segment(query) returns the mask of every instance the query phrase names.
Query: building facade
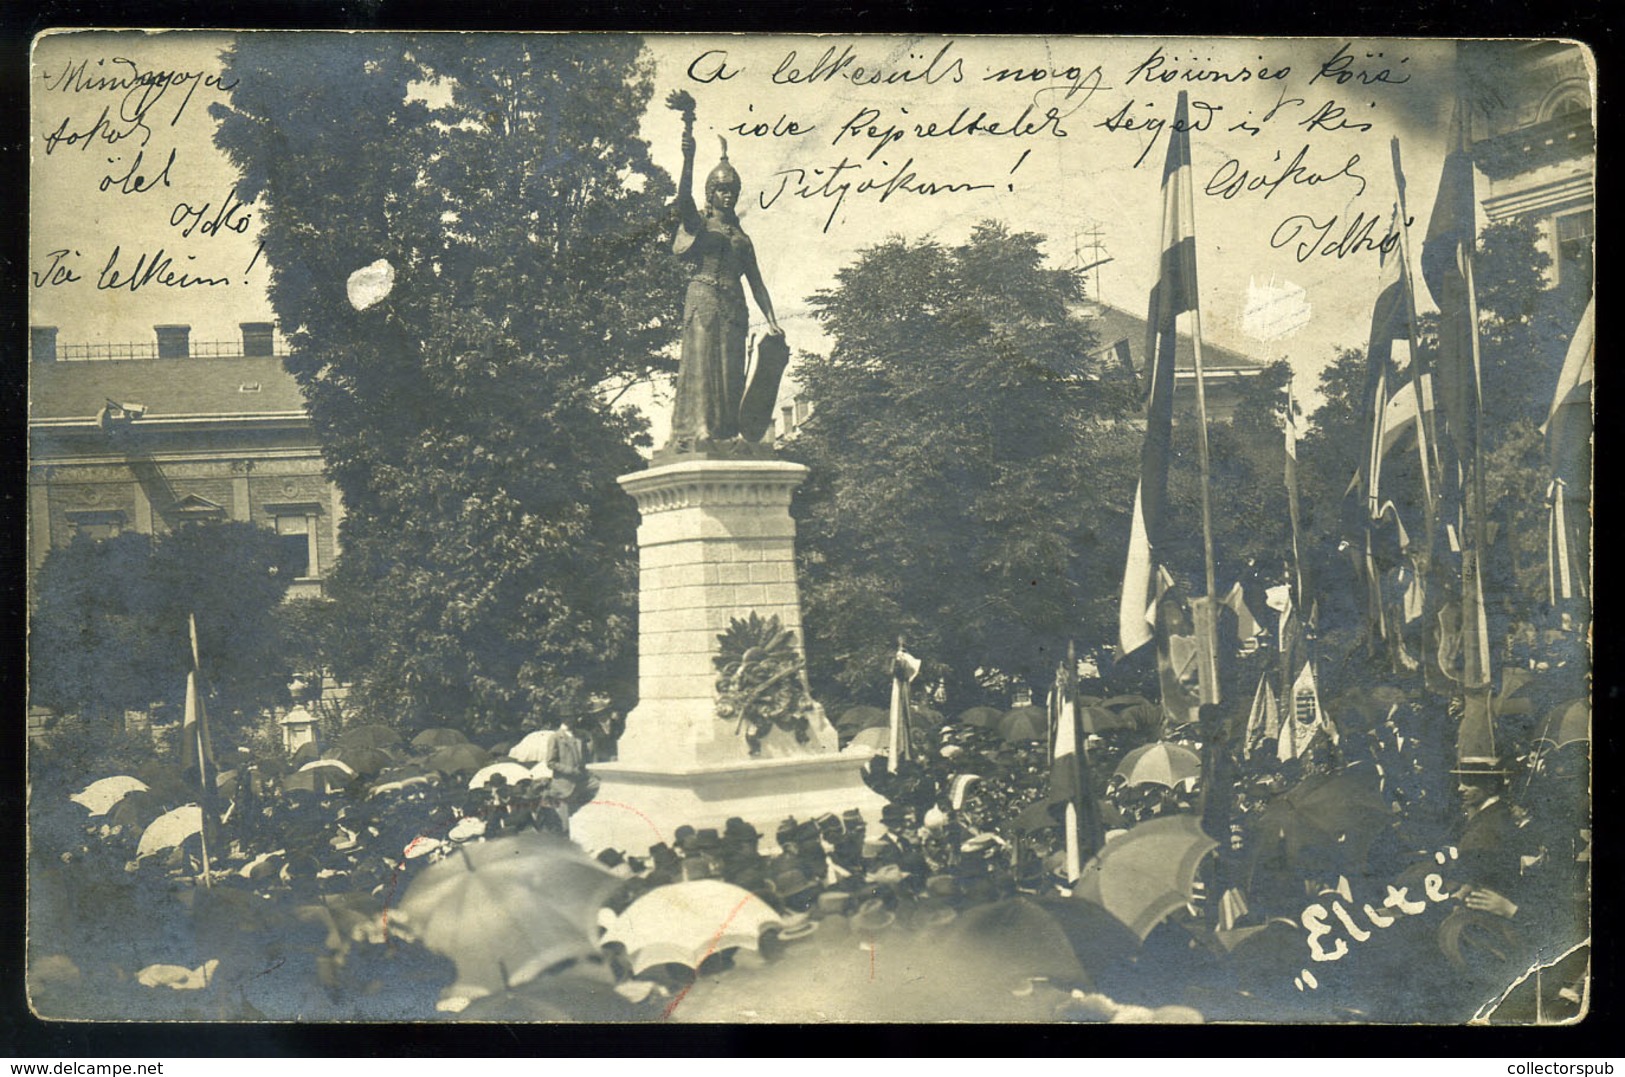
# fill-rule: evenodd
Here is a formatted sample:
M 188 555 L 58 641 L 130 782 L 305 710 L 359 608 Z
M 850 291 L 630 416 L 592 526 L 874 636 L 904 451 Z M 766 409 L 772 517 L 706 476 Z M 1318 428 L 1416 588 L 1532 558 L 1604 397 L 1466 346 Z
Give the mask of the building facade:
M 1479 194 L 1488 221 L 1534 220 L 1552 263 L 1549 283 L 1590 285 L 1595 227 L 1595 141 L 1590 69 L 1581 46 L 1557 41 L 1542 41 L 1510 47 L 1500 42 L 1484 49 L 1482 68 L 1495 61 L 1495 71 L 1485 73 L 1472 120 L 1472 152 L 1476 166 L 1489 183 Z
M 77 534 L 103 539 L 128 531 L 160 535 L 192 521 L 227 520 L 250 522 L 277 533 L 283 546 L 279 570 L 292 576 L 289 598 L 317 597 L 338 553 L 343 506 L 337 489 L 326 479 L 320 449 L 297 384 L 283 366 L 272 323 L 245 323 L 240 341 L 195 344 L 186 326 L 157 326 L 153 342 L 122 346 L 58 344 L 55 327 L 34 327 L 31 333 L 28 498 L 30 571 L 37 570 L 51 550 L 69 544 Z

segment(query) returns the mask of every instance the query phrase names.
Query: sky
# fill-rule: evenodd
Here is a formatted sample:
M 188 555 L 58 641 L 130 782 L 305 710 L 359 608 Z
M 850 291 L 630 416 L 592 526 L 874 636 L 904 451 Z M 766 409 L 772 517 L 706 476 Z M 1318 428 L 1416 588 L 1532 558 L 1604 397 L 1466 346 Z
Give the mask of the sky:
M 722 134 L 744 183 L 741 214 L 792 349 L 828 348 L 806 300 L 868 246 L 890 236 L 958 243 L 983 219 L 1041 234 L 1051 264 L 1078 266 L 1107 260 L 1089 275 L 1091 292 L 1106 303 L 1140 313 L 1155 279 L 1160 248 L 1163 162 L 1179 90 L 1190 96 L 1192 179 L 1203 338 L 1265 360 L 1287 358 L 1299 375 L 1299 397 L 1312 399 L 1314 380 L 1339 345 L 1363 346 L 1380 273 L 1374 246 L 1388 233 L 1395 194 L 1389 139 L 1401 140 L 1414 256 L 1418 256 L 1449 133 L 1454 44 L 1434 40 L 732 36 L 671 35 L 646 38 L 657 87 L 641 125 L 657 162 L 677 174 L 682 122 L 664 103 L 669 91 L 684 89 L 696 99 L 697 187 L 718 158 Z M 34 50 L 29 284 L 31 325 L 57 325 L 62 344 L 151 341 L 155 324 L 189 324 L 193 341 L 236 340 L 241 322 L 274 320 L 265 292 L 269 269 L 256 250 L 260 207 L 236 202 L 234 169 L 214 147 L 208 105 L 228 95 L 218 78 L 225 34 L 67 34 L 42 38 Z M 663 438 L 663 395 L 639 398 Z M 1369 223 L 1368 243 L 1337 243 L 1351 228 Z

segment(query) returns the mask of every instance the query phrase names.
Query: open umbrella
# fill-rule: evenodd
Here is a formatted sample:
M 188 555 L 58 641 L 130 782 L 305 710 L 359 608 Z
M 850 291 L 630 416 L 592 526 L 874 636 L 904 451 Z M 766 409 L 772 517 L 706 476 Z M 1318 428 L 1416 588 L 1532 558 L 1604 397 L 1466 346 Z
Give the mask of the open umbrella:
M 367 724 L 345 730 L 338 738 L 338 745 L 345 748 L 391 748 L 402 744 L 402 739 L 399 733 L 390 727 L 380 724 Z
M 561 972 L 538 977 L 516 988 L 476 999 L 460 1012 L 450 1016 L 452 1020 L 509 1023 L 567 1022 L 616 1023 L 648 1020 L 659 1016 L 661 1010 L 652 1004 L 638 1005 L 616 992 L 612 975 L 598 975 L 592 969 L 582 970 L 577 965 Z
M 309 762 L 299 768 L 299 773 L 307 773 L 317 771 L 326 771 L 329 780 L 338 783 L 354 778 L 357 773 L 355 769 L 341 759 L 335 758 L 325 758 Z
M 910 715 L 910 721 L 912 726 L 917 729 L 939 729 L 946 723 L 946 717 L 942 712 L 922 704 L 911 704 Z
M 1136 719 L 1099 705 L 1080 706 L 1080 716 L 1085 732 L 1092 734 L 1124 730 L 1131 730 L 1137 728 Z
M 540 730 L 528 734 L 508 750 L 508 757 L 523 763 L 533 764 L 544 763 L 554 736 L 554 730 Z
M 365 776 L 374 775 L 392 766 L 397 760 L 385 749 L 359 746 L 341 746 L 325 755 L 327 759 L 341 761 L 350 767 L 355 773 Z
M 757 950 L 761 932 L 767 927 L 783 925 L 782 919 L 760 897 L 740 887 L 714 879 L 705 879 L 660 886 L 639 897 L 606 930 L 603 941 L 624 944 L 636 973 L 655 965 L 671 962 L 696 968 L 710 955 L 735 947 Z
M 132 790 L 123 797 L 108 811 L 106 816 L 108 825 L 133 830 L 141 830 L 164 812 L 163 802 L 148 790 Z
M 498 992 L 530 980 L 547 969 L 569 959 L 597 955 L 594 939 L 600 910 L 622 881 L 559 834 L 525 831 L 512 836 L 459 846 L 457 853 L 427 867 L 409 886 L 398 907 L 409 927 L 427 948 L 456 962 L 459 982 Z
M 1047 741 L 1049 734 L 1047 712 L 1039 707 L 1027 705 L 1013 708 L 1002 717 L 997 727 L 1002 738 L 1008 743 L 1035 741 Z
M 1124 755 L 1114 773 L 1123 778 L 1126 785 L 1156 784 L 1172 788 L 1184 781 L 1201 775 L 1201 760 L 1197 753 L 1180 745 L 1164 742 L 1156 742 L 1133 750 Z
M 943 944 L 963 960 L 985 969 L 989 978 L 1004 977 L 1008 982 L 1001 985 L 995 980 L 988 987 L 1012 987 L 1019 982 L 1041 977 L 1057 984 L 1088 984 L 1085 969 L 1074 953 L 1068 933 L 1046 909 L 1024 896 L 971 907 L 952 923 Z
M 490 754 L 482 748 L 472 744 L 459 744 L 436 750 L 425 761 L 427 766 L 444 774 L 461 773 L 472 773 L 492 761 Z
M 92 817 L 104 815 L 128 793 L 134 791 L 149 791 L 149 786 L 137 778 L 125 775 L 118 775 L 97 780 L 78 793 L 71 795 L 70 800 L 86 808 Z
M 487 765 L 476 772 L 469 782 L 469 789 L 478 789 L 488 784 L 496 777 L 502 777 L 508 785 L 514 785 L 521 781 L 533 778 L 531 769 L 519 763 L 506 761 L 500 761 Z
M 1345 873 L 1362 869 L 1371 844 L 1383 830 L 1394 825 L 1395 816 L 1377 789 L 1374 776 L 1368 772 L 1348 771 L 1334 775 L 1310 777 L 1266 806 L 1256 817 L 1249 843 L 1253 850 L 1252 864 L 1273 853 L 1283 853 L 1288 864 L 1297 865 L 1307 859 L 1317 859 L 1320 867 Z
M 858 730 L 846 746 L 848 750 L 855 748 L 867 748 L 877 752 L 889 749 L 889 729 L 884 726 L 872 726 Z
M 996 729 L 1004 714 L 996 708 L 985 706 L 974 706 L 960 713 L 956 719 L 957 724 L 988 729 Z
M 413 737 L 410 743 L 414 749 L 425 752 L 440 748 L 468 742 L 468 738 L 460 731 L 452 728 L 442 727 L 424 730 Z
M 203 821 L 201 807 L 196 804 L 189 804 L 166 813 L 153 820 L 142 833 L 137 849 L 137 859 L 179 846 L 188 838 L 201 832 Z
M 1112 840 L 1085 866 L 1073 893 L 1108 910 L 1143 941 L 1157 924 L 1189 902 L 1201 860 L 1218 845 L 1202 831 L 1194 815 L 1164 816 L 1141 823 L 1125 834 Z
M 889 726 L 889 712 L 877 707 L 866 705 L 857 705 L 849 708 L 843 712 L 836 721 L 837 730 L 843 733 L 853 732 L 868 728 Z
M 1591 707 L 1588 699 L 1578 699 L 1567 704 L 1551 714 L 1546 721 L 1539 739 L 1554 748 L 1560 748 L 1570 743 L 1587 742 L 1591 739 L 1590 729 Z
M 1115 916 L 1098 904 L 1077 897 L 1063 898 L 1040 899 L 1039 904 L 1065 933 L 1073 952 L 1086 971 L 1097 977 L 1103 972 L 1122 969 L 1141 948 L 1141 939 Z
M 382 772 L 375 777 L 369 795 L 400 791 L 411 786 L 432 784 L 436 773 L 420 765 L 407 763 Z

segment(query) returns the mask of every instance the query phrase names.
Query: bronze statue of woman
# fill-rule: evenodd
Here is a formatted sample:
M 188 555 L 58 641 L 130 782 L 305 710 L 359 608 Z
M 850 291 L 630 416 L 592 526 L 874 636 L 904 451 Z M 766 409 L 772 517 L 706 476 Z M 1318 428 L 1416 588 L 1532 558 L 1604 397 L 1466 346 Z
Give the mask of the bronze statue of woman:
M 722 160 L 705 180 L 705 212 L 695 206 L 692 188 L 696 144 L 692 132 L 692 101 L 684 111 L 683 162 L 677 197 L 680 225 L 672 248 L 688 267 L 681 352 L 670 445 L 679 451 L 740 436 L 739 408 L 745 392 L 748 313 L 740 278 L 747 282 L 756 304 L 768 322 L 770 335 L 783 336 L 762 278 L 751 240 L 741 228 L 735 209 L 742 188 L 739 175 L 728 162 L 726 140 L 722 141 Z

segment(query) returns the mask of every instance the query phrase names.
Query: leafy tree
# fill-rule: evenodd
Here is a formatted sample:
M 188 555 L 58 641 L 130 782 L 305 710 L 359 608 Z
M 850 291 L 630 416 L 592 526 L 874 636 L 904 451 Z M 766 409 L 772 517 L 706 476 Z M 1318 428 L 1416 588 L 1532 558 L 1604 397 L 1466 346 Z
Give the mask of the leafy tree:
M 797 504 L 810 662 L 825 691 L 861 695 L 883 690 L 898 634 L 927 662 L 923 681 L 946 680 L 952 707 L 978 701 L 978 670 L 1043 681 L 1068 637 L 1108 639 L 1136 469 L 1137 433 L 1114 419 L 1134 409 L 1135 389 L 1095 356 L 1092 330 L 1073 312 L 1083 286 L 1076 272 L 1045 266 L 1038 236 L 987 222 L 959 246 L 891 238 L 867 249 L 811 300 L 835 344 L 827 356 L 803 355 L 798 374 L 813 411 L 791 446 L 813 472 Z
M 1479 235 L 1475 263 L 1483 389 L 1481 432 L 1487 513 L 1492 540 L 1485 566 L 1485 587 L 1494 635 L 1502 636 L 1544 604 L 1545 470 L 1542 439 L 1534 427 L 1544 421 L 1568 345 L 1590 292 L 1590 280 L 1567 280 L 1557 287 L 1548 286 L 1549 257 L 1541 247 L 1533 221 L 1492 223 Z M 1330 551 L 1346 533 L 1353 517 L 1343 494 L 1368 446 L 1369 418 L 1364 414 L 1365 348 L 1341 348 L 1320 378 L 1325 403 L 1311 416 L 1313 425 L 1300 454 L 1306 526 L 1323 564 L 1335 560 Z M 1383 498 L 1393 500 L 1413 536 L 1421 525 L 1421 474 L 1416 452 L 1392 450 L 1383 464 Z M 1419 345 L 1426 355 L 1437 346 L 1437 318 L 1430 314 L 1420 318 Z M 1352 595 L 1329 595 L 1332 602 L 1344 599 L 1344 622 L 1353 615 Z
M 291 581 L 274 573 L 279 548 L 271 532 L 249 524 L 224 522 L 189 526 L 156 538 L 130 532 L 99 543 L 82 537 L 48 555 L 39 573 L 30 636 L 30 683 L 33 702 L 97 721 L 160 702 L 175 708 L 183 702 L 186 676 L 191 664 L 188 617 L 195 614 L 204 691 L 213 716 L 223 724 L 234 710 L 249 714 L 281 697 L 285 673 L 276 642 L 274 612 Z
M 625 676 L 632 659 L 635 509 L 613 478 L 640 465 L 633 446 L 646 437 L 641 419 L 608 403 L 616 387 L 674 365 L 664 353 L 678 326 L 679 270 L 667 253 L 671 184 L 635 133 L 652 88 L 651 67 L 636 37 L 514 37 L 468 47 L 454 35 L 308 35 L 243 34 L 226 56 L 226 77 L 236 83 L 229 107 L 216 106 L 219 144 L 244 172 L 239 194 L 260 206 L 271 299 L 290 341 L 289 367 L 303 388 L 332 477 L 346 499 L 345 550 L 330 585 L 346 629 L 337 672 L 357 682 L 352 698 L 379 718 L 413 724 L 458 719 L 508 726 L 538 707 L 569 706 L 590 690 Z M 394 269 L 394 288 L 376 305 L 357 311 L 345 296 L 348 277 L 381 257 Z
M 1223 592 L 1242 575 L 1249 558 L 1272 573 L 1290 553 L 1291 537 L 1284 473 L 1284 420 L 1290 365 L 1280 360 L 1242 383 L 1234 415 L 1230 422 L 1210 422 L 1208 432 L 1210 463 L 1209 482 L 1218 588 Z M 1173 574 L 1185 577 L 1192 595 L 1206 590 L 1202 531 L 1198 428 L 1193 409 L 1176 420 L 1172 443 L 1175 466 L 1170 468 L 1168 510 L 1171 514 L 1167 534 L 1182 540 L 1159 551 Z

